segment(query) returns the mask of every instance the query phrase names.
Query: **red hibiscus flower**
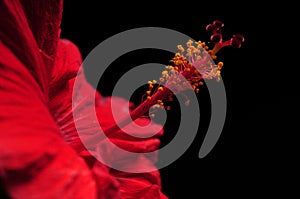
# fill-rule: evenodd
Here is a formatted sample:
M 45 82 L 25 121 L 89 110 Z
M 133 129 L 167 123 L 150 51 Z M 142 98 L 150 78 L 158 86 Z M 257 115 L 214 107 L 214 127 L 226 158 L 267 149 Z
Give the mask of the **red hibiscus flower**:
M 110 107 L 111 100 L 117 101 L 120 108 L 127 108 L 125 99 L 116 98 L 103 98 L 98 92 L 95 100 L 86 95 L 94 90 L 85 80 L 84 71 L 80 68 L 81 60 L 80 52 L 74 44 L 66 40 L 60 40 L 59 35 L 62 10 L 62 1 L 2 0 L 0 4 L 0 132 L 0 176 L 5 190 L 11 198 L 92 198 L 167 198 L 161 191 L 161 184 L 158 170 L 145 173 L 131 173 L 119 171 L 106 166 L 92 156 L 82 143 L 77 132 L 78 128 L 85 133 L 85 136 L 100 134 L 97 127 L 98 122 L 104 130 L 110 126 L 114 125 Z M 100 139 L 92 150 L 103 156 L 111 157 L 110 161 L 120 164 L 126 162 L 126 154 L 117 153 L 106 146 L 108 140 L 126 150 L 134 152 L 148 152 L 156 150 L 159 146 L 159 141 L 158 137 L 162 135 L 163 131 L 150 138 L 136 138 L 119 130 Z M 72 107 L 72 98 L 73 86 L 75 78 L 82 78 L 82 85 L 79 91 L 84 96 L 75 110 Z M 130 163 L 141 167 L 155 165 L 156 157 L 150 158 L 142 155 L 139 159 Z M 98 121 L 89 121 L 89 113 L 86 108 L 92 100 L 97 101 L 96 109 Z M 133 134 L 140 134 L 132 123 L 125 127 Z M 149 120 L 145 118 L 139 118 L 135 122 L 142 126 L 148 124 Z M 83 115 L 77 119 L 77 126 L 75 127 L 73 115 L 74 111 L 78 111 Z M 162 129 L 160 125 L 151 124 L 149 129 Z M 142 134 L 152 133 L 148 130 Z

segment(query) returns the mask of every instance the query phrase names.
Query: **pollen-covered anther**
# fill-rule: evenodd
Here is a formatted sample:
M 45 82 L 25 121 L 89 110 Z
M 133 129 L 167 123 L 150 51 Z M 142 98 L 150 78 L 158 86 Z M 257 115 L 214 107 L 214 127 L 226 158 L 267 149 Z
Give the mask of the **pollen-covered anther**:
M 153 87 L 153 82 L 152 81 L 148 81 L 149 89 L 150 92 Z
M 185 68 L 184 71 L 189 72 L 190 72 L 190 68 Z
M 147 100 L 151 100 L 151 97 L 149 96 L 147 96 Z
M 182 45 L 178 45 L 177 47 L 180 52 L 183 53 L 185 50 Z
M 190 40 L 185 44 L 189 47 L 194 43 L 192 42 L 194 41 Z
M 197 49 L 200 49 L 204 47 L 205 46 L 206 46 L 205 42 L 198 41 L 197 43 L 196 41 L 197 47 Z
M 194 53 L 198 50 L 195 46 L 191 45 L 188 49 L 190 49 L 190 52 Z
M 162 76 L 164 77 L 168 75 L 168 70 L 167 72 L 166 70 L 162 72 Z
M 155 84 L 158 82 L 155 80 L 153 80 L 152 83 Z
M 173 63 L 176 65 L 182 65 L 183 64 L 182 60 L 177 60 Z
M 146 91 L 146 94 L 149 95 L 151 94 L 151 91 Z
M 174 69 L 174 67 L 170 65 L 166 66 L 165 68 L 170 70 Z
M 223 66 L 223 62 L 220 62 L 217 64 L 218 70 L 221 70 Z
M 161 85 L 158 89 L 158 91 L 163 91 L 163 87 Z
M 161 77 L 160 80 L 161 83 L 165 81 L 165 79 Z
M 195 91 L 197 94 L 199 92 L 199 88 L 196 88 Z
M 175 58 L 180 58 L 181 57 L 180 53 L 175 53 Z

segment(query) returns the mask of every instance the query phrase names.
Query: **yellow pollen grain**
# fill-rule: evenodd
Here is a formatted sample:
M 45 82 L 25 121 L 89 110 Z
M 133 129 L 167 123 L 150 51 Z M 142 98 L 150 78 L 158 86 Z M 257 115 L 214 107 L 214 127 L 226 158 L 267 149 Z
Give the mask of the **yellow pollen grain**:
M 193 43 L 192 39 L 191 41 L 190 39 L 186 44 L 188 47 L 192 45 Z
M 223 62 L 219 62 L 217 66 L 219 70 L 221 70 L 223 66 Z
M 183 53 L 185 51 L 183 47 L 181 46 L 183 45 L 178 45 L 177 47 L 179 51 Z
M 164 76 L 168 74 L 168 70 L 167 72 L 166 70 L 162 72 L 163 77 Z

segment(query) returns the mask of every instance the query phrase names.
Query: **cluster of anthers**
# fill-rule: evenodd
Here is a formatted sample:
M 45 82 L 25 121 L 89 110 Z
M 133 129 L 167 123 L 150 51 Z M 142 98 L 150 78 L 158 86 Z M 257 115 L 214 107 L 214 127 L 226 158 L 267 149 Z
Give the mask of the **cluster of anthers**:
M 220 80 L 220 72 L 223 65 L 222 61 L 215 64 L 213 60 L 216 60 L 216 53 L 222 48 L 226 46 L 231 46 L 239 49 L 244 41 L 243 35 L 238 34 L 234 35 L 230 40 L 223 41 L 221 31 L 224 25 L 221 21 L 215 21 L 207 26 L 206 25 L 206 30 L 212 33 L 211 42 L 215 45 L 211 50 L 205 43 L 200 41 L 196 42 L 189 40 L 186 44 L 186 49 L 182 45 L 178 45 L 179 52 L 175 54 L 174 58 L 171 61 L 172 65 L 168 65 L 164 71 L 162 71 L 162 75 L 159 80 L 160 81 L 154 80 L 148 82 L 148 89 L 143 97 L 141 104 L 131 111 L 130 117 L 126 116 L 116 124 L 106 129 L 106 133 L 112 133 L 125 126 L 136 119 L 143 116 L 152 108 L 164 108 L 170 111 L 170 107 L 167 102 L 173 101 L 174 94 L 182 93 L 183 90 L 191 89 L 198 93 L 200 86 L 204 85 L 203 79 L 213 79 Z M 91 137 L 85 142 L 90 144 L 98 140 L 99 134 Z M 190 101 L 186 98 L 186 106 Z M 150 116 L 154 117 L 154 113 L 150 113 Z
M 206 26 L 206 30 L 212 33 L 210 40 L 214 45 L 212 49 L 204 42 L 198 41 L 197 43 L 190 40 L 186 43 L 186 49 L 181 45 L 177 46 L 179 51 L 171 60 L 172 65 L 166 66 L 164 71 L 162 71 L 162 75 L 159 80 L 160 81 L 154 80 L 148 82 L 149 88 L 146 92 L 145 97 L 148 99 L 141 103 L 147 105 L 147 107 L 152 106 L 155 108 L 164 108 L 170 111 L 170 106 L 165 106 L 165 102 L 171 101 L 173 100 L 172 96 L 185 90 L 192 89 L 198 94 L 200 87 L 204 84 L 203 79 L 215 79 L 219 82 L 222 66 L 223 68 L 223 62 L 218 62 L 216 65 L 213 60 L 217 59 L 216 53 L 222 48 L 226 46 L 231 46 L 239 49 L 244 41 L 244 37 L 242 35 L 238 34 L 233 35 L 231 39 L 224 41 L 222 37 L 222 30 L 224 23 L 220 21 L 214 21 L 213 23 Z M 186 98 L 186 106 L 190 101 Z M 154 114 L 150 115 L 154 117 Z

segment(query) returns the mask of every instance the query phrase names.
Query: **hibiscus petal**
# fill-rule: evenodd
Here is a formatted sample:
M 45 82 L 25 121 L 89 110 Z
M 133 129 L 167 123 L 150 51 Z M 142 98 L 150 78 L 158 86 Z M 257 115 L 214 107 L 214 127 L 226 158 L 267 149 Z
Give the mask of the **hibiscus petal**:
M 96 198 L 98 193 L 95 178 L 83 160 L 64 141 L 61 136 L 58 128 L 50 113 L 48 105 L 48 99 L 49 75 L 51 70 L 46 63 L 48 58 L 44 59 L 45 54 L 40 52 L 28 25 L 25 15 L 23 11 L 24 7 L 16 0 L 5 0 L 0 2 L 0 97 L 0 127 L 1 131 L 0 136 L 0 176 L 7 191 L 12 198 Z M 101 195 L 105 198 L 105 191 Z
M 0 138 L 0 176 L 8 193 L 14 198 L 120 198 L 119 190 L 124 198 L 165 198 L 160 189 L 160 179 L 158 171 L 136 175 L 130 173 L 114 171 L 96 160 L 92 160 L 91 156 L 88 151 L 83 151 L 75 147 L 81 144 L 74 123 L 72 111 L 79 111 L 84 116 L 79 118 L 79 129 L 89 135 L 99 132 L 96 124 L 90 121 L 87 107 L 92 101 L 90 93 L 95 91 L 98 102 L 101 97 L 85 80 L 84 73 L 80 71 L 81 77 L 84 81 L 80 90 L 85 97 L 79 105 L 72 109 L 72 96 L 74 79 L 79 68 L 81 60 L 79 51 L 71 42 L 65 41 L 59 42 L 56 62 L 54 62 L 57 45 L 62 1 L 51 1 L 35 3 L 31 0 L 2 0 L 0 4 L 0 95 L 0 127 L 1 131 Z M 129 135 L 122 131 L 117 131 L 108 138 L 102 137 L 98 142 L 98 149 L 102 148 L 101 153 L 108 151 L 115 162 L 119 164 L 128 163 L 128 156 L 124 153 L 117 153 L 106 146 L 108 139 L 127 150 L 142 152 L 152 151 L 158 148 L 159 140 L 155 138 L 161 136 L 163 132 L 161 125 L 151 124 L 149 130 L 141 131 L 132 123 L 122 130 L 134 133 Z M 142 153 L 136 160 L 126 166 L 153 167 L 157 159 L 157 154 L 152 158 Z M 148 139 L 135 138 L 131 135 L 149 135 L 154 131 L 159 133 Z M 142 118 L 135 122 L 142 126 L 147 125 L 149 120 Z M 109 126 L 114 125 L 114 120 L 103 120 L 102 124 Z M 78 152 L 83 155 L 81 159 L 71 147 L 66 144 L 70 144 Z M 38 13 L 46 11 L 37 19 Z
M 0 174 L 3 179 L 6 188 L 9 194 L 14 198 L 28 198 L 32 197 L 41 198 L 69 198 L 76 195 L 81 196 L 89 196 L 96 199 L 96 185 L 92 175 L 85 164 L 70 147 L 66 145 L 60 135 L 58 128 L 45 104 L 42 91 L 38 84 L 29 71 L 1 41 L 0 43 L 0 78 L 1 82 L 0 91 L 1 98 L 0 99 L 0 127 L 1 131 L 0 138 Z M 81 187 L 82 182 L 86 183 L 86 187 Z

